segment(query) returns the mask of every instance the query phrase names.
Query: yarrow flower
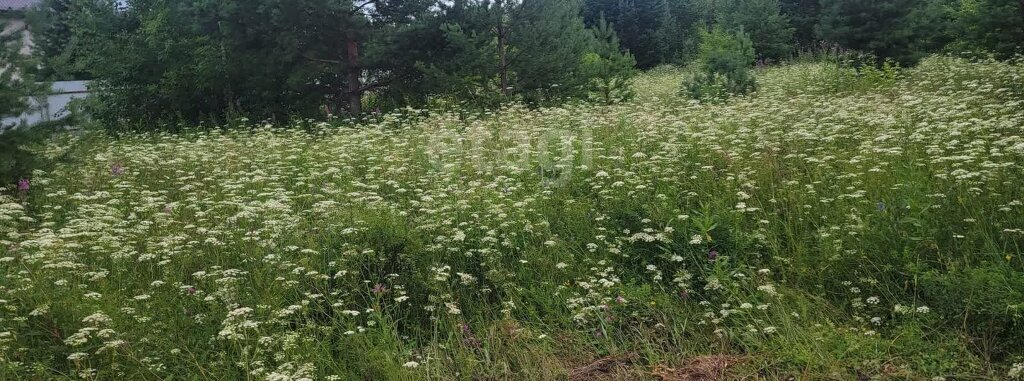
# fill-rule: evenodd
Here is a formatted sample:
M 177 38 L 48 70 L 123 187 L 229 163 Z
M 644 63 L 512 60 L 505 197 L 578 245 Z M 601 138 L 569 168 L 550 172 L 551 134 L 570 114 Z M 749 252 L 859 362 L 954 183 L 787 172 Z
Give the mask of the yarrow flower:
M 1024 379 L 1024 362 L 1020 363 L 1015 363 L 1011 368 L 1008 373 L 1008 378 L 1012 380 L 1017 380 Z
M 79 361 L 84 359 L 88 357 L 88 353 L 79 352 L 75 352 L 68 356 L 67 359 L 71 361 Z
M 692 236 L 690 241 L 689 242 L 690 244 L 695 245 L 701 244 L 703 242 L 703 238 L 701 235 L 697 234 Z

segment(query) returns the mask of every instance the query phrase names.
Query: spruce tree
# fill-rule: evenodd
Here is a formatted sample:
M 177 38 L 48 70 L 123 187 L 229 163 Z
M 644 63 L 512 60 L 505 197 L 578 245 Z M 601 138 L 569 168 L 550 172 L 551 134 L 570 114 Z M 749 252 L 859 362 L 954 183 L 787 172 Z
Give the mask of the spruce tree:
M 881 0 L 875 1 L 853 0 L 821 0 L 822 14 L 819 26 L 822 40 L 838 44 L 842 47 L 871 53 L 880 58 L 892 58 L 903 64 L 912 64 L 917 58 L 911 47 L 912 32 L 906 27 L 908 23 L 907 18 L 915 4 L 914 0 Z
M 790 25 L 788 18 L 782 14 L 778 0 L 719 0 L 715 10 L 715 19 L 717 23 L 728 30 L 737 31 L 741 30 L 749 36 L 759 57 L 777 60 L 787 58 L 793 51 L 794 30 Z

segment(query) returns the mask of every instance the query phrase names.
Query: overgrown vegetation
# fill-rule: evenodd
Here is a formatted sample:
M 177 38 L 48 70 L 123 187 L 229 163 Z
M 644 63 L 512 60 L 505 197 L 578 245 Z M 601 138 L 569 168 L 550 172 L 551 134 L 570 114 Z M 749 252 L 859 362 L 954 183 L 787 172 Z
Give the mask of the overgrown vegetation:
M 360 129 L 306 121 L 289 129 L 250 124 L 241 128 L 164 133 L 60 135 L 40 152 L 41 157 L 69 157 L 3 192 L 0 209 L 0 379 L 567 379 L 594 379 L 604 372 L 630 379 L 672 379 L 686 375 L 776 379 L 1016 379 L 1024 369 L 1024 320 L 1022 316 L 1024 219 L 1023 65 L 933 56 L 911 70 L 881 69 L 829 60 L 761 69 L 758 91 L 723 102 L 694 102 L 678 96 L 680 70 L 662 68 L 636 78 L 634 100 L 606 105 L 571 104 L 532 110 L 516 104 L 490 114 L 439 113 L 386 115 Z
M 37 57 L 23 57 L 0 41 L 0 115 L 21 111 L 27 98 L 49 79 L 92 78 L 96 92 L 86 106 L 96 128 L 52 133 L 45 127 L 0 134 L 0 379 L 261 379 L 265 380 L 418 379 L 884 379 L 1024 379 L 1024 113 L 1024 3 L 1013 0 L 454 0 L 46 0 L 29 18 L 38 35 Z

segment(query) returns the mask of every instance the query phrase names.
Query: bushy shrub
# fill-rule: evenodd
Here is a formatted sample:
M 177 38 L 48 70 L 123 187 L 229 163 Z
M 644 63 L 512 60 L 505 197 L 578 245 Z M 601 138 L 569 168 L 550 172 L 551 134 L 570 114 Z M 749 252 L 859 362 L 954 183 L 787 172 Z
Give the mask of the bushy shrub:
M 710 31 L 703 33 L 698 55 L 698 73 L 685 83 L 683 92 L 695 99 L 706 100 L 722 100 L 734 95 L 741 95 L 756 90 L 756 80 L 749 69 L 755 58 L 755 52 L 749 36 L 741 30 L 734 32 L 729 32 L 717 27 Z

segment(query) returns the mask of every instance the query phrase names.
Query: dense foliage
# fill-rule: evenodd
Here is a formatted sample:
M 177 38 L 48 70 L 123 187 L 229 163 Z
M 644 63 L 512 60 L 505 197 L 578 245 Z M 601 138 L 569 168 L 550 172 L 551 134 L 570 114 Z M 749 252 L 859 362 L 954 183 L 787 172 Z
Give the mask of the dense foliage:
M 759 73 L 759 91 L 718 104 L 675 97 L 682 73 L 664 68 L 636 78 L 636 99 L 611 105 L 570 104 L 532 110 L 516 105 L 490 114 L 436 113 L 387 114 L 359 129 L 304 121 L 288 129 L 250 123 L 241 129 L 129 134 L 116 139 L 105 134 L 61 135 L 38 154 L 68 160 L 40 170 L 0 195 L 0 379 L 193 379 L 240 380 L 591 379 L 607 368 L 623 379 L 745 378 L 780 379 L 1016 379 L 1024 370 L 1024 137 L 1024 65 L 934 57 L 909 70 L 855 68 L 837 61 L 770 67 Z
M 759 58 L 773 60 L 780 60 L 790 57 L 794 48 L 794 30 L 790 25 L 788 18 L 781 13 L 780 5 L 778 0 L 719 0 L 716 19 L 716 24 L 722 28 L 735 32 L 741 31 L 748 35 L 753 44 L 753 48 Z
M 959 7 L 955 8 L 955 18 L 959 21 L 955 26 L 956 41 L 954 45 L 959 51 L 970 51 L 983 54 L 987 52 L 991 52 L 1004 59 L 1010 58 L 1015 54 L 1024 54 L 1024 9 L 1024 3 L 1019 0 L 970 0 L 961 2 Z
M 0 117 L 18 116 L 30 108 L 30 95 L 43 93 L 49 84 L 32 80 L 38 67 L 32 58 L 21 54 L 24 39 L 22 34 L 24 31 L 9 27 L 0 17 L 0 30 L 8 33 L 0 33 Z M 46 130 L 28 131 L 20 128 L 19 122 L 8 123 L 0 122 L 0 183 L 5 184 L 13 183 L 38 165 L 33 153 L 28 150 L 27 146 L 38 144 L 46 138 Z
M 663 63 L 676 62 L 683 58 L 687 35 L 692 29 L 692 23 L 697 20 L 689 4 L 666 0 L 589 0 L 585 2 L 584 15 L 588 24 L 597 26 L 602 19 L 612 23 L 618 33 L 624 47 L 634 55 L 640 68 L 647 69 Z
M 90 112 L 108 127 L 175 127 L 179 122 L 222 121 L 245 117 L 251 120 L 305 118 L 354 117 L 411 106 L 453 110 L 488 109 L 520 100 L 534 107 L 579 99 L 597 99 L 607 102 L 608 97 L 593 97 L 593 84 L 608 83 L 607 59 L 616 58 L 615 67 L 628 63 L 626 55 L 634 57 L 638 69 L 649 69 L 665 63 L 684 64 L 697 60 L 702 37 L 715 28 L 749 35 L 759 62 L 777 62 L 831 45 L 865 52 L 909 66 L 931 53 L 947 51 L 1008 59 L 1020 52 L 1024 34 L 1024 4 L 1016 0 L 820 0 L 582 0 L 560 1 L 524 0 L 256 0 L 241 2 L 230 0 L 46 0 L 33 14 L 44 78 L 95 78 L 98 91 Z M 603 20 L 612 26 L 620 47 L 617 56 L 610 55 L 594 37 Z

